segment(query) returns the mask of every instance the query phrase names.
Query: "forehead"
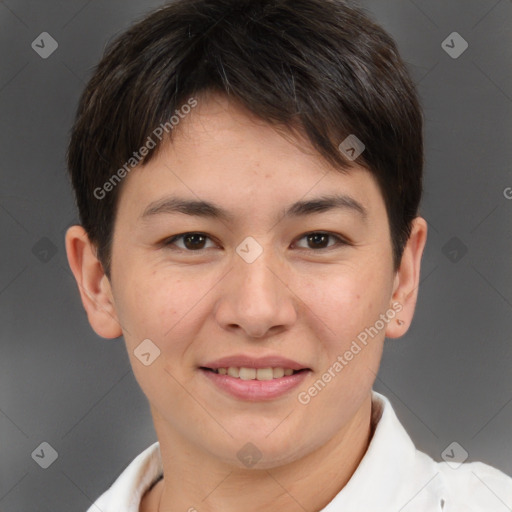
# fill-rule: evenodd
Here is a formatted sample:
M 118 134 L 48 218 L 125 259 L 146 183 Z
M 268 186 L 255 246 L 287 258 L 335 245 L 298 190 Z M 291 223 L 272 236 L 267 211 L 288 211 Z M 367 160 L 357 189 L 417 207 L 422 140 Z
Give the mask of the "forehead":
M 307 161 L 309 167 L 325 171 L 323 163 L 317 152 L 300 130 L 294 131 L 282 125 L 271 125 L 256 116 L 239 103 L 228 99 L 225 95 L 211 93 L 199 98 L 197 106 L 187 115 L 183 117 L 172 133 L 172 144 L 163 144 L 177 162 L 184 156 L 189 158 L 218 157 L 226 156 L 226 160 L 241 157 L 246 161 L 254 160 L 256 167 L 265 161 L 265 156 L 270 155 L 274 159 L 280 159 L 278 154 L 287 159 L 303 161 Z
M 245 206 L 250 207 L 253 212 L 271 208 L 275 210 L 298 201 L 330 195 L 344 195 L 347 203 L 367 204 L 358 210 L 372 211 L 372 203 L 383 201 L 372 173 L 355 164 L 350 170 L 339 171 L 327 163 L 301 134 L 288 132 L 266 123 L 239 105 L 221 96 L 212 96 L 205 99 L 198 99 L 198 105 L 188 114 L 181 119 L 172 134 L 172 140 L 163 142 L 159 152 L 149 163 L 134 170 L 126 179 L 122 196 L 127 196 L 127 203 L 140 205 L 138 216 L 142 216 L 159 202 L 164 202 L 171 192 L 177 197 L 220 203 L 236 215 L 241 214 Z

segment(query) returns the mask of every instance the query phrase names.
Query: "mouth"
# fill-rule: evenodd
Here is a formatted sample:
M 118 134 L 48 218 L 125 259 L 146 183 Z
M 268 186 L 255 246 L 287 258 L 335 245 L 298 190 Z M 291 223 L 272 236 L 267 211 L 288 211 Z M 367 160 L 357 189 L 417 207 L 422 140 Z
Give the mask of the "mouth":
M 228 367 L 220 367 L 216 368 L 200 367 L 200 369 L 220 375 L 227 375 L 233 378 L 247 381 L 250 380 L 266 381 L 278 379 L 299 373 L 309 371 L 309 368 L 304 368 L 296 370 L 291 368 L 277 367 L 265 367 L 261 368 L 245 367 L 238 367 L 230 366 Z
M 199 372 L 210 386 L 224 395 L 238 400 L 254 402 L 269 401 L 289 396 L 293 389 L 301 385 L 313 370 L 295 361 L 278 356 L 256 358 L 245 355 L 238 355 L 212 361 L 198 367 Z

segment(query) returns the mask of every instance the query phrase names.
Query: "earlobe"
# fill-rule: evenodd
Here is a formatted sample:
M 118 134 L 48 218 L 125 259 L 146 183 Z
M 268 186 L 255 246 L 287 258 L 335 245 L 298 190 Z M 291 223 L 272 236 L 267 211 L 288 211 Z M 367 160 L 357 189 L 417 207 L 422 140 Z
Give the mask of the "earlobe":
M 99 336 L 105 338 L 116 338 L 122 335 L 122 329 L 118 320 L 113 296 L 109 280 L 105 274 L 101 262 L 97 259 L 95 249 L 83 227 L 76 225 L 67 229 L 65 240 L 68 261 L 78 286 L 82 302 L 87 314 L 90 325 Z
M 391 321 L 386 328 L 386 337 L 391 338 L 397 338 L 403 336 L 407 331 L 412 321 L 417 301 L 422 256 L 426 242 L 428 226 L 426 221 L 421 216 L 414 219 L 410 236 L 403 253 L 400 267 L 395 276 L 391 303 L 399 303 L 401 306 L 401 311 L 397 312 L 395 320 Z

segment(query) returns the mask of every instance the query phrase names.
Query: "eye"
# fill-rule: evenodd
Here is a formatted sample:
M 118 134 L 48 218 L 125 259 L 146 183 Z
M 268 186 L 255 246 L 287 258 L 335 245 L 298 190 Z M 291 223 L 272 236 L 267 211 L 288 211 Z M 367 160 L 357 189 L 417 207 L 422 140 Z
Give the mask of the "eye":
M 313 249 L 317 251 L 326 249 L 330 249 L 337 246 L 350 245 L 346 241 L 339 236 L 331 233 L 325 232 L 312 232 L 306 234 L 302 236 L 299 240 L 306 239 L 308 244 L 312 243 L 313 247 L 308 247 L 305 249 Z M 329 238 L 335 239 L 335 243 L 329 246 L 325 246 Z
M 211 239 L 208 235 L 198 232 L 190 232 L 176 235 L 162 242 L 165 247 L 176 246 L 178 250 L 189 252 L 198 252 L 206 249 L 205 245 L 206 241 Z M 312 249 L 316 252 L 323 250 L 328 250 L 337 246 L 349 245 L 350 244 L 339 236 L 332 233 L 324 232 L 311 232 L 304 235 L 297 240 L 306 239 L 308 244 L 313 245 L 302 249 Z M 333 239 L 336 243 L 328 245 L 328 239 Z M 183 246 L 178 246 L 176 242 L 183 241 Z
M 210 238 L 206 235 L 202 233 L 190 232 L 192 233 L 185 233 L 174 236 L 164 241 L 163 244 L 165 246 L 177 245 L 174 243 L 179 240 L 183 240 L 184 247 L 178 247 L 178 249 L 184 250 L 189 252 L 200 251 L 206 248 L 204 246 L 206 240 Z

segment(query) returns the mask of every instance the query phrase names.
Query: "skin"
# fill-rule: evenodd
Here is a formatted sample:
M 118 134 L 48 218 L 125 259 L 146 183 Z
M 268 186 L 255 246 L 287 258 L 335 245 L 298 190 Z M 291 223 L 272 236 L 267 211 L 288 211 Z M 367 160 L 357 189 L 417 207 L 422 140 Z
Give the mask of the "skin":
M 140 511 L 202 511 L 320 510 L 344 487 L 363 457 L 371 437 L 371 391 L 380 363 L 384 339 L 403 336 L 412 321 L 417 298 L 421 259 L 427 236 L 427 221 L 417 216 L 398 271 L 393 272 L 391 239 L 384 200 L 373 176 L 357 164 L 344 175 L 325 162 L 304 139 L 287 137 L 220 95 L 200 98 L 198 105 L 180 124 L 173 137 L 152 162 L 131 172 L 124 180 L 114 231 L 111 280 L 105 274 L 86 233 L 80 226 L 70 227 L 66 235 L 66 250 L 91 327 L 103 338 L 124 336 L 134 375 L 149 401 L 163 459 L 164 477 L 142 500 Z M 313 370 L 299 387 L 272 401 L 245 401 L 223 394 L 197 368 L 202 363 L 241 352 L 255 356 L 277 354 L 299 362 Z M 171 194 L 211 201 L 234 213 L 234 223 L 179 214 L 160 214 L 144 221 L 140 216 L 148 204 Z M 403 308 L 306 406 L 298 402 L 297 394 L 308 389 L 348 349 L 358 334 L 393 307 L 398 302 Z M 366 222 L 349 208 L 281 220 L 282 208 L 294 202 L 336 192 L 347 194 L 361 202 L 369 213 Z M 162 351 L 150 366 L 145 366 L 134 356 L 134 349 L 147 337 Z M 255 238 L 264 251 L 254 262 L 248 263 L 235 252 L 238 245 L 248 236 Z M 159 242 L 189 231 L 207 234 L 199 254 L 183 238 L 168 247 Z M 263 454 L 261 460 L 250 469 L 243 465 L 236 454 L 249 441 Z M 319 231 L 335 233 L 351 243 L 337 246 L 334 238 L 313 242 L 303 235 Z

